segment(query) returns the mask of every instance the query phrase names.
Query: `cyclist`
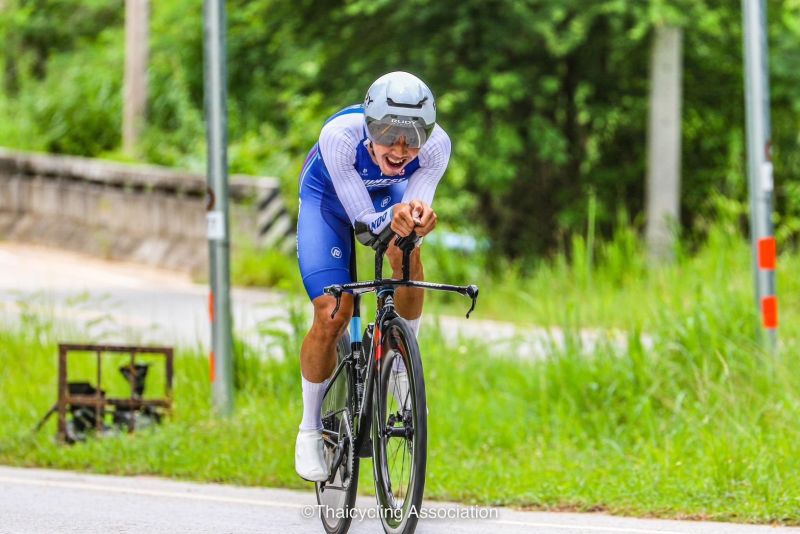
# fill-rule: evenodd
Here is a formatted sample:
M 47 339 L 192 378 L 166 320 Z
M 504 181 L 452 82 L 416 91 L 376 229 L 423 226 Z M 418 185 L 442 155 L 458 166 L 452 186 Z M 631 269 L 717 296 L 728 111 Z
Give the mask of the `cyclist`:
M 383 75 L 370 86 L 363 103 L 345 108 L 328 119 L 321 131 L 319 139 L 307 156 L 300 175 L 299 197 L 300 203 L 297 236 L 298 261 L 304 285 L 314 308 L 313 324 L 302 342 L 301 357 L 303 416 L 296 442 L 295 469 L 301 477 L 310 481 L 324 481 L 328 475 L 323 453 L 321 407 L 324 390 L 336 364 L 336 343 L 347 327 L 353 310 L 353 295 L 343 294 L 339 312 L 331 319 L 335 298 L 322 293 L 325 285 L 350 283 L 351 226 L 360 242 L 368 245 L 388 226 L 401 237 L 414 231 L 422 238 L 436 227 L 436 215 L 431 206 L 436 187 L 448 164 L 450 153 L 450 139 L 437 123 L 434 96 L 426 84 L 414 75 L 398 71 Z M 418 331 L 423 302 L 423 289 L 397 288 L 395 299 L 397 312 Z M 407 378 L 401 359 L 395 358 L 396 364 L 389 379 L 398 386 L 392 390 L 408 391 Z M 402 252 L 392 244 L 387 252 L 394 278 L 402 277 Z M 410 274 L 412 279 L 422 280 L 424 276 L 418 247 L 411 254 Z

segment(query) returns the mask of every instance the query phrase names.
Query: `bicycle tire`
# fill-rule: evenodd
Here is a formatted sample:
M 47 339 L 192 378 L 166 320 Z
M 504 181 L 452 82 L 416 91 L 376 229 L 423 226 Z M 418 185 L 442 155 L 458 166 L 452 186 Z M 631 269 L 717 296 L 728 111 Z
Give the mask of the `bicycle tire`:
M 387 322 L 382 333 L 383 352 L 380 372 L 377 376 L 373 408 L 374 419 L 372 432 L 374 481 L 382 525 L 386 534 L 412 534 L 416 528 L 423 497 L 427 456 L 427 413 L 424 377 L 419 347 L 412 330 L 404 319 L 397 317 Z M 400 402 L 389 389 L 389 381 L 394 359 L 401 357 L 405 365 L 408 378 L 408 394 L 402 412 Z M 406 462 L 408 462 L 408 478 L 405 477 Z M 398 432 L 404 432 L 406 436 L 397 436 Z M 387 429 L 395 433 L 389 436 Z M 396 426 L 401 420 L 403 425 Z
M 355 453 L 352 440 L 353 421 L 356 408 L 356 394 L 352 367 L 346 366 L 340 373 L 324 398 L 322 408 L 323 430 L 325 437 L 325 456 L 330 468 L 339 446 L 344 450 L 343 457 L 331 480 L 315 483 L 315 489 L 318 505 L 318 514 L 326 532 L 330 534 L 343 534 L 347 532 L 353 519 L 351 511 L 355 504 L 357 493 L 359 466 L 359 459 Z M 346 331 L 337 344 L 337 366 L 351 351 L 350 337 Z M 349 425 L 349 436 L 347 429 Z

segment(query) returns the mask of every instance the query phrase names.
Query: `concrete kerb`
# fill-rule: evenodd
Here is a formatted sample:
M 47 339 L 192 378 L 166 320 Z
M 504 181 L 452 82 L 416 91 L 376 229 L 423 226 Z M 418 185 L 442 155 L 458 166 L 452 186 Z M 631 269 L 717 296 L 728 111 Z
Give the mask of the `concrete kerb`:
M 205 215 L 208 199 L 205 175 L 150 165 L 131 165 L 79 157 L 19 152 L 0 148 L 0 239 L 53 246 L 111 259 L 128 260 L 200 274 L 206 270 L 208 254 Z M 279 182 L 276 178 L 234 175 L 229 178 L 230 216 L 232 233 L 260 246 L 276 246 L 287 251 L 294 240 L 294 226 L 279 193 Z

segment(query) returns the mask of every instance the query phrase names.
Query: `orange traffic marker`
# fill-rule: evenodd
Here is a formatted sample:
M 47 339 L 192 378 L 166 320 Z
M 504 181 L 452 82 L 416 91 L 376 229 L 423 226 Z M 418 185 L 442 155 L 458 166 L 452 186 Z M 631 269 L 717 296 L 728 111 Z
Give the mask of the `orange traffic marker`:
M 774 237 L 770 236 L 770 237 L 763 238 L 758 241 L 758 260 L 759 268 L 765 270 L 774 270 L 776 267 L 776 241 Z
M 767 296 L 763 298 L 761 303 L 762 313 L 762 320 L 764 328 L 770 329 L 774 329 L 778 327 L 778 312 L 777 297 L 773 295 L 771 296 Z

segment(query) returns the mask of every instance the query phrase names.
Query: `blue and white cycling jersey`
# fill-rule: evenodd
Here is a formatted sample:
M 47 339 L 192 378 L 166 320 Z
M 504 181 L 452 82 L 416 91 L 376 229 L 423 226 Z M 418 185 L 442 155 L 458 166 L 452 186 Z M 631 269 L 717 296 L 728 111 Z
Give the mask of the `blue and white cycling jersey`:
M 384 176 L 370 155 L 364 122 L 363 106 L 355 105 L 344 109 L 331 117 L 322 128 L 319 140 L 309 152 L 300 174 L 300 211 L 298 221 L 298 257 L 305 287 L 311 299 L 321 295 L 324 285 L 349 282 L 350 227 L 357 220 L 367 223 L 375 234 L 391 223 L 391 208 L 396 204 L 417 199 L 432 204 L 436 187 L 447 166 L 450 153 L 450 140 L 446 133 L 437 125 L 415 159 L 409 162 L 398 176 Z

